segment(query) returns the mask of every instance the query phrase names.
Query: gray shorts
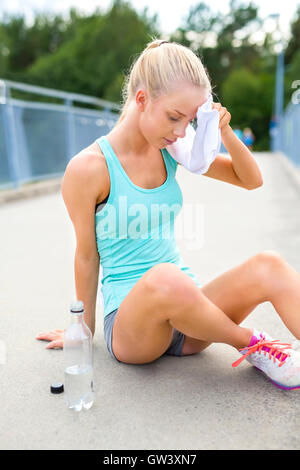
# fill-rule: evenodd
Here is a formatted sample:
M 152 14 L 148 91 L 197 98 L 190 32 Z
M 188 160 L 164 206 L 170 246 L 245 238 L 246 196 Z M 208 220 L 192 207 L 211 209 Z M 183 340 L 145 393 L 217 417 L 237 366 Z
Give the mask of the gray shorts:
M 115 310 L 108 314 L 104 319 L 104 335 L 107 346 L 108 351 L 109 351 L 113 358 L 120 362 L 115 356 L 112 350 L 112 331 L 114 322 L 118 309 Z M 167 355 L 182 356 L 182 350 L 184 338 L 184 334 L 176 329 L 174 328 L 172 341 L 169 347 L 163 355 Z

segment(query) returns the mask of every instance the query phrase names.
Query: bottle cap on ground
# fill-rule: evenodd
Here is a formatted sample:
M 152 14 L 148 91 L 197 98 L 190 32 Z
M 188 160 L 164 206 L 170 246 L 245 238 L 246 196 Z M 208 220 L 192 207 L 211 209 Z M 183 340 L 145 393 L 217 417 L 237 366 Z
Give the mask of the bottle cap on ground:
M 64 392 L 64 386 L 63 384 L 59 382 L 56 382 L 51 384 L 50 389 L 51 393 L 55 394 L 59 394 L 63 392 Z
M 71 303 L 70 310 L 71 313 L 79 313 L 84 311 L 84 306 L 82 301 L 78 300 L 79 301 L 74 301 Z

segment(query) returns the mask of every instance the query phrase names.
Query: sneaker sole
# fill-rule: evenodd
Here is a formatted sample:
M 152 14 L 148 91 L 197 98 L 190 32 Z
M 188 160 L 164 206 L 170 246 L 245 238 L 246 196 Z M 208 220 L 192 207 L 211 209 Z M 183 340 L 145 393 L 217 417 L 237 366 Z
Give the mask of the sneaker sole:
M 258 367 L 254 366 L 257 370 L 261 373 L 271 382 L 278 388 L 282 390 L 291 390 L 300 389 L 300 385 L 295 386 L 291 387 L 284 386 L 280 384 L 269 378 L 267 374 L 266 374 L 261 370 Z

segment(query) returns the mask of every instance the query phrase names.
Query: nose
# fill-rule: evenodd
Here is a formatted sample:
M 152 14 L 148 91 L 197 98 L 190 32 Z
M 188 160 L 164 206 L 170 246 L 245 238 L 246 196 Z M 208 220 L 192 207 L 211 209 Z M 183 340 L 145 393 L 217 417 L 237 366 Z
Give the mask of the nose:
M 186 133 L 186 130 L 187 126 L 183 125 L 181 125 L 177 127 L 174 130 L 174 134 L 176 137 L 177 138 L 184 138 Z

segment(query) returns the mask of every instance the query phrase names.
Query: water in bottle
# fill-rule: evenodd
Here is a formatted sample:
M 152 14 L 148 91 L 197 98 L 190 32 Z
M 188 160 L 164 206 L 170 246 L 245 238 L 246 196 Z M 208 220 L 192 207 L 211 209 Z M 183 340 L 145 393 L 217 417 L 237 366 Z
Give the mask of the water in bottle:
M 83 317 L 84 313 L 83 301 L 77 301 L 72 303 L 70 308 L 71 320 L 69 325 L 64 334 L 63 349 L 64 347 L 65 375 L 65 381 L 64 385 L 65 395 L 65 399 L 68 407 L 78 411 L 91 408 L 94 400 L 93 379 L 93 360 L 92 333 L 84 321 Z

